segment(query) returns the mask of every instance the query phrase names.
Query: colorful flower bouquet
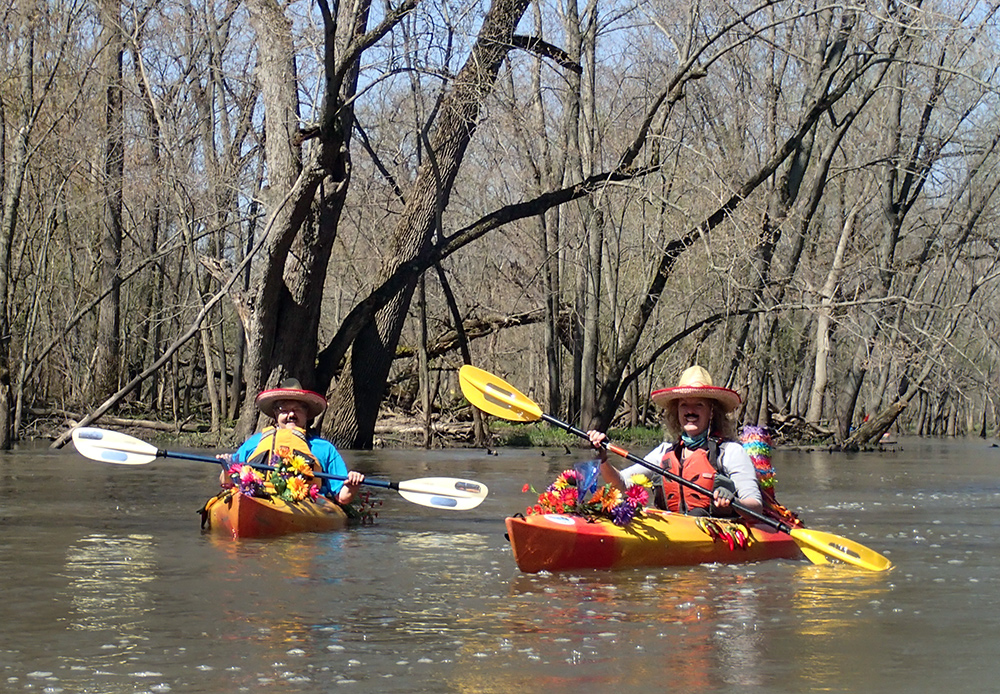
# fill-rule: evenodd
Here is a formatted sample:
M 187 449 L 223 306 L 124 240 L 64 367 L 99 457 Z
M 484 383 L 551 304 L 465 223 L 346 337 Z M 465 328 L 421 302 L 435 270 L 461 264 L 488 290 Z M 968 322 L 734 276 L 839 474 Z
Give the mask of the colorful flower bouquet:
M 298 452 L 285 447 L 279 447 L 278 451 L 272 455 L 269 464 L 274 470 L 262 470 L 245 463 L 231 463 L 227 469 L 232 485 L 224 485 L 223 495 L 238 492 L 244 495 L 266 499 L 279 498 L 292 504 L 306 500 L 318 501 L 320 488 L 313 475 L 312 461 Z M 381 500 L 374 498 L 367 492 L 362 492 L 348 505 L 339 504 L 351 521 L 363 524 L 372 524 L 378 516 L 377 508 L 382 504 Z
M 651 484 L 644 474 L 631 477 L 630 486 L 623 492 L 609 484 L 597 485 L 597 461 L 575 464 L 574 469 L 566 470 L 543 492 L 539 494 L 537 504 L 526 509 L 526 515 L 549 513 L 577 515 L 590 519 L 603 518 L 610 519 L 615 525 L 626 527 L 648 504 Z M 526 484 L 522 491 L 537 493 L 531 486 Z
M 307 499 L 315 501 L 319 494 L 319 487 L 313 481 L 311 461 L 300 453 L 282 445 L 271 457 L 269 464 L 275 469 L 261 471 L 247 464 L 237 463 L 229 467 L 229 474 L 237 488 L 244 495 L 262 498 L 277 497 L 287 502 L 297 502 Z

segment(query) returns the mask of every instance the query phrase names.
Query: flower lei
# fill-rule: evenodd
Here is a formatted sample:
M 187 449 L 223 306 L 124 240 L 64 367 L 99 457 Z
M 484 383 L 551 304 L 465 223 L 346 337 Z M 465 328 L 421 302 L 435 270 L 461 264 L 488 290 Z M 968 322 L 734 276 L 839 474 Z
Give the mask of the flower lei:
M 651 483 L 644 474 L 634 475 L 630 480 L 631 485 L 623 492 L 610 484 L 598 486 L 592 480 L 589 486 L 583 476 L 591 476 L 576 469 L 564 470 L 550 486 L 538 496 L 538 502 L 526 509 L 526 515 L 551 513 L 579 515 L 592 520 L 599 518 L 610 519 L 616 526 L 625 527 L 648 505 Z M 530 485 L 526 484 L 522 491 L 537 493 Z
M 359 493 L 351 503 L 341 506 L 347 514 L 349 520 L 359 523 L 361 525 L 373 525 L 379 514 L 377 509 L 382 506 L 382 500 L 372 497 L 371 493 L 364 491 Z
M 235 485 L 241 493 L 247 496 L 263 498 L 277 497 L 287 502 L 298 502 L 307 499 L 314 501 L 319 497 L 319 485 L 313 484 L 312 467 L 311 461 L 300 453 L 285 446 L 280 446 L 271 456 L 270 465 L 275 469 L 262 471 L 247 464 L 237 463 L 231 466 L 228 471 Z

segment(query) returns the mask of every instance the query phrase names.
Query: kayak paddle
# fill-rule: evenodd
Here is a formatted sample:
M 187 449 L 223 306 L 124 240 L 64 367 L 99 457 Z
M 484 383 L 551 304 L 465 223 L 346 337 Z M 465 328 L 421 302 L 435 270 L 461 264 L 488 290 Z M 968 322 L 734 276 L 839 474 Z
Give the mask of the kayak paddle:
M 160 457 L 180 459 L 218 464 L 226 467 L 226 462 L 214 457 L 188 453 L 165 451 L 134 437 L 118 432 L 96 428 L 81 427 L 73 430 L 72 439 L 77 451 L 85 457 L 102 462 L 123 465 L 145 465 Z M 414 479 L 400 482 L 366 479 L 362 484 L 393 490 L 412 503 L 435 508 L 451 510 L 468 510 L 476 507 L 487 497 L 488 489 L 485 484 L 469 480 L 440 477 Z M 344 481 L 347 477 L 314 471 L 314 477 Z M 275 468 L 265 465 L 253 465 L 255 469 L 271 470 Z
M 500 378 L 470 365 L 460 368 L 460 385 L 463 393 L 472 405 L 489 414 L 513 421 L 527 422 L 541 420 L 588 440 L 586 432 L 542 412 L 539 406 Z M 731 505 L 743 514 L 789 535 L 794 539 L 806 557 L 818 565 L 832 559 L 873 571 L 884 571 L 891 568 L 891 562 L 880 554 L 854 541 L 829 533 L 791 526 L 752 510 L 734 500 Z M 603 441 L 604 448 L 632 462 L 637 463 L 677 483 L 710 496 L 712 492 L 692 482 L 648 462 L 609 442 Z

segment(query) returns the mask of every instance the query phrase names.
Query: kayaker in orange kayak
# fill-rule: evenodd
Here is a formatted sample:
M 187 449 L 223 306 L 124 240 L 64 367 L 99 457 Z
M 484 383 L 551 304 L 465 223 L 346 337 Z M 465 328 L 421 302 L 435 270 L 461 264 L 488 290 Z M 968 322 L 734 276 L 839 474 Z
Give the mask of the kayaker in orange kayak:
M 645 461 L 712 491 L 712 497 L 698 492 L 655 473 L 638 463 L 619 472 L 608 461 L 607 451 L 600 443 L 608 438 L 603 432 L 592 430 L 586 433 L 599 453 L 601 474 L 605 481 L 624 491 L 628 479 L 635 475 L 647 475 L 655 489 L 654 506 L 666 510 L 691 515 L 734 516 L 731 504 L 734 499 L 753 511 L 760 512 L 763 506 L 754 466 L 743 447 L 736 439 L 735 425 L 728 415 L 740 406 L 741 399 L 735 391 L 713 385 L 711 375 L 701 366 L 692 366 L 683 372 L 676 387 L 655 390 L 650 396 L 654 403 L 663 408 L 663 425 L 673 441 L 666 441 L 645 456 Z
M 358 488 L 364 481 L 364 475 L 357 471 L 348 471 L 346 464 L 334 445 L 316 434 L 311 428 L 312 421 L 327 409 L 327 401 L 323 395 L 303 388 L 297 379 L 291 378 L 283 381 L 278 388 L 262 391 L 254 402 L 262 413 L 272 418 L 276 429 L 298 430 L 302 432 L 309 449 L 325 474 L 347 477 L 345 481 L 323 479 L 319 492 L 344 506 L 355 498 Z M 246 463 L 259 448 L 262 440 L 269 430 L 265 429 L 248 438 L 229 459 L 233 463 Z M 233 484 L 225 470 L 219 478 L 224 487 Z

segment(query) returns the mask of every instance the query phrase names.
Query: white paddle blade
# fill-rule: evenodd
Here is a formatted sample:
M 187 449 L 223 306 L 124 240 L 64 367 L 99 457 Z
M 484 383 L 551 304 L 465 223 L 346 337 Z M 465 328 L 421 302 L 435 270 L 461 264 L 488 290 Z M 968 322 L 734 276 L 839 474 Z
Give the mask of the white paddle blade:
M 124 465 L 143 465 L 151 462 L 157 458 L 157 447 L 122 433 L 97 428 L 79 427 L 72 432 L 72 439 L 75 447 L 80 454 L 88 458 L 101 462 Z
M 452 478 L 422 478 L 400 482 L 398 486 L 398 492 L 405 499 L 414 503 L 435 508 L 458 511 L 471 509 L 479 506 L 489 493 L 486 485 L 476 481 Z

